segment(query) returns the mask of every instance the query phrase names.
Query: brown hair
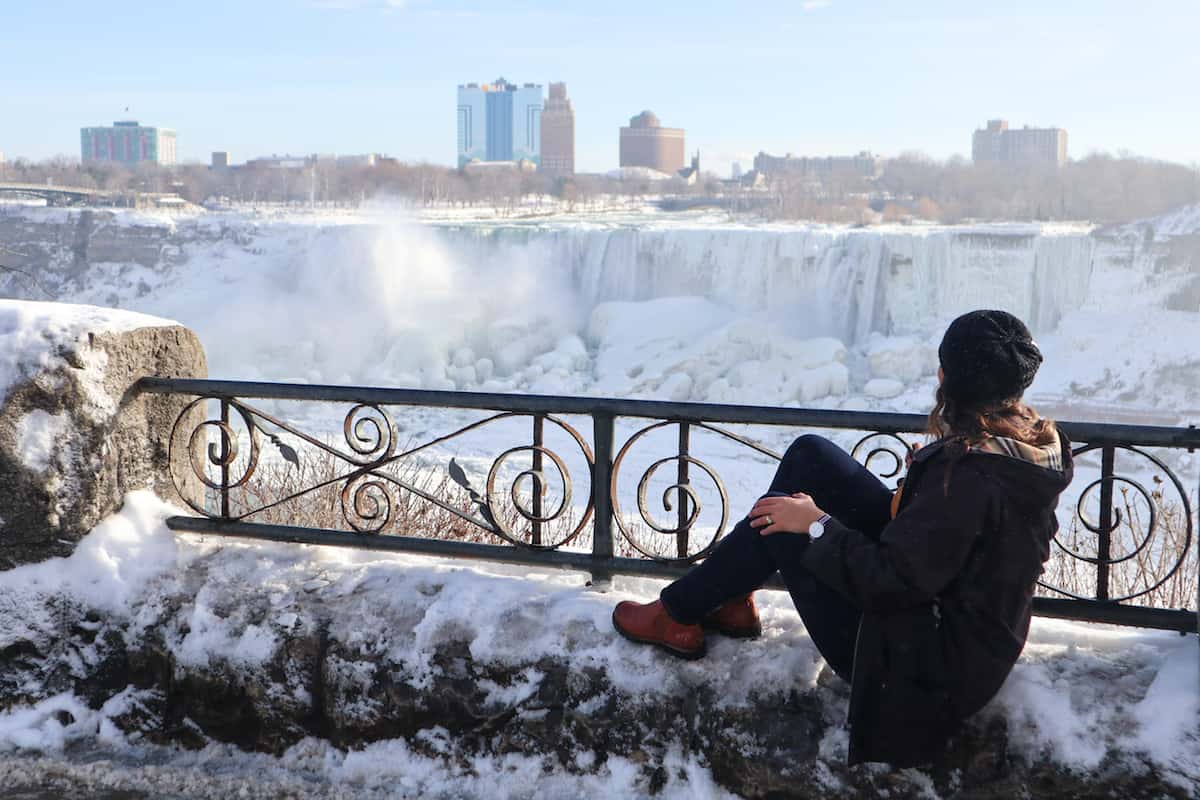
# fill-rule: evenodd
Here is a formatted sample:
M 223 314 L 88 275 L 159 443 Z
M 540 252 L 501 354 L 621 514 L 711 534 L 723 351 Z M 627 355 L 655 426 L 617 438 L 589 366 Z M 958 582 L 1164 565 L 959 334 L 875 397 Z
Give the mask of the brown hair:
M 935 406 L 929 415 L 927 431 L 936 438 L 956 437 L 961 439 L 968 445 L 975 445 L 989 436 L 1000 436 L 1015 439 L 1029 445 L 1042 446 L 1052 443 L 1057 438 L 1053 421 L 1039 417 L 1033 409 L 1016 397 L 985 405 L 961 403 L 948 396 L 943 387 L 939 385 L 935 399 Z
M 943 385 L 939 385 L 935 397 L 935 405 L 928 417 L 927 432 L 936 439 L 950 439 L 951 457 L 946 470 L 944 488 L 948 492 L 952 467 L 971 448 L 990 436 L 1001 436 L 1034 446 L 1046 446 L 1057 440 L 1055 422 L 1041 417 L 1018 397 L 987 403 L 963 403 L 948 395 Z

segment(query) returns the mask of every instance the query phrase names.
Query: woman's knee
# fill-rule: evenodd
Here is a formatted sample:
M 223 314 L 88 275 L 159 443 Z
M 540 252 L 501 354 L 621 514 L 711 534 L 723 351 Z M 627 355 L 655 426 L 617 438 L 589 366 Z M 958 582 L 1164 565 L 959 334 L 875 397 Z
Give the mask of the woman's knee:
M 819 435 L 808 434 L 798 437 L 790 446 L 783 457 L 770 489 L 790 493 L 799 491 L 814 495 L 837 491 L 838 485 L 844 482 L 852 471 L 847 469 L 851 464 L 857 470 L 857 463 L 835 443 Z
M 837 445 L 825 437 L 814 434 L 804 434 L 794 440 L 785 453 L 785 459 L 790 460 L 813 461 L 819 461 L 835 450 L 840 450 Z

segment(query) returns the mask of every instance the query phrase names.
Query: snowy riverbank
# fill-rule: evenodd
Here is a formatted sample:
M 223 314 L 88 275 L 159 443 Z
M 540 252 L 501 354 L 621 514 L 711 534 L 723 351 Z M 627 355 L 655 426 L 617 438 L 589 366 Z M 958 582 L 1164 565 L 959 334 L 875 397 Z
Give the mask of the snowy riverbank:
M 813 759 L 788 768 L 804 795 L 839 797 L 886 785 L 928 797 L 995 780 L 995 765 L 899 773 L 845 766 L 845 688 L 827 675 L 785 594 L 763 593 L 765 637 L 753 643 L 716 639 L 707 660 L 688 664 L 624 642 L 607 620 L 617 598 L 653 596 L 656 581 L 620 580 L 611 593 L 592 592 L 579 574 L 293 546 L 252 544 L 170 534 L 161 522 L 171 509 L 147 494 L 134 494 L 123 509 L 88 536 L 71 557 L 0 573 L 0 649 L 5 655 L 4 693 L 27 693 L 28 700 L 0 714 L 0 750 L 15 776 L 55 775 L 91 787 L 213 798 L 245 784 L 246 796 L 445 797 L 609 795 L 722 796 L 716 786 L 731 779 L 723 748 L 733 747 L 741 763 L 774 763 L 778 755 L 761 748 L 779 735 Z M 1195 637 L 1038 619 L 1021 661 L 998 697 L 975 721 L 974 761 L 999 758 L 1011 780 L 1057 780 L 1060 787 L 1153 786 L 1181 798 L 1200 780 L 1199 677 Z M 328 657 L 325 711 L 331 724 L 349 714 L 362 731 L 400 695 L 454 681 L 455 653 L 483 678 L 467 690 L 479 719 L 497 719 L 484 735 L 459 730 L 464 720 L 432 720 L 403 740 L 368 736 L 349 750 L 283 727 L 278 756 L 243 754 L 213 739 L 219 707 L 192 721 L 192 753 L 161 747 L 162 688 L 112 682 L 104 703 L 87 695 L 80 680 L 105 662 L 116 638 L 132 653 L 143 640 L 163 649 L 180 682 L 205 672 L 230 673 L 287 719 L 315 702 L 301 642 L 322 628 Z M 658 708 L 669 717 L 688 695 L 702 699 L 705 719 L 733 721 L 748 708 L 795 721 L 776 735 L 765 721 L 673 739 L 634 707 Z M 580 732 L 611 717 L 650 725 L 644 732 L 601 733 L 590 743 Z M 404 687 L 379 696 L 371 683 L 381 667 Z M 552 709 L 558 691 L 572 711 L 560 720 Z M 49 647 L 40 666 L 30 664 L 29 653 Z M 242 725 L 282 725 L 251 715 Z M 539 748 L 531 734 L 552 736 Z

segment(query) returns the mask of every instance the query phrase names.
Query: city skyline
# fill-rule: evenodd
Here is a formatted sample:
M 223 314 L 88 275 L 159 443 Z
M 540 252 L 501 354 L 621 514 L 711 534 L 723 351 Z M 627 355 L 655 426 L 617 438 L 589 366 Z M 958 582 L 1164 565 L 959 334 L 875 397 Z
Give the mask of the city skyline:
M 7 110 L 0 122 L 0 149 L 11 159 L 77 154 L 80 128 L 126 117 L 179 131 L 179 160 L 206 163 L 212 150 L 230 151 L 237 162 L 272 153 L 386 153 L 403 160 L 455 165 L 448 87 L 501 74 L 523 82 L 565 81 L 575 102 L 576 170 L 606 172 L 619 163 L 615 131 L 640 109 L 648 108 L 688 132 L 688 149 L 704 152 L 705 167 L 724 173 L 733 160 L 748 164 L 756 153 L 848 154 L 866 150 L 889 157 L 915 149 L 937 158 L 971 155 L 971 132 L 990 118 L 1070 131 L 1070 158 L 1126 150 L 1149 158 L 1200 163 L 1200 117 L 1185 76 L 1200 73 L 1200 56 L 1187 38 L 1200 24 L 1200 6 L 1133 9 L 1118 3 L 1061 3 L 1050 9 L 1027 1 L 976 12 L 955 3 L 929 2 L 916 9 L 845 0 L 693 6 L 672 0 L 651 6 L 616 0 L 599 8 L 583 2 L 487 4 L 446 0 L 267 0 L 251 4 L 219 0 L 179 14 L 133 15 L 69 0 L 28 6 L 0 31 L 0 89 Z

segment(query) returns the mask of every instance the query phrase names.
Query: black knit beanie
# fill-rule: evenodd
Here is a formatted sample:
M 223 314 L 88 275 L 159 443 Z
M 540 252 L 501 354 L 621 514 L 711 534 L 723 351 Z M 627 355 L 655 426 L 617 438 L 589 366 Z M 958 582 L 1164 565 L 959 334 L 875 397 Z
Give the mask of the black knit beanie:
M 1026 325 L 1013 315 L 1001 310 L 975 310 L 956 318 L 947 329 L 937 352 L 944 375 L 943 389 L 947 396 L 959 403 L 977 407 L 983 407 L 1021 396 L 1032 382 L 1043 358 Z

